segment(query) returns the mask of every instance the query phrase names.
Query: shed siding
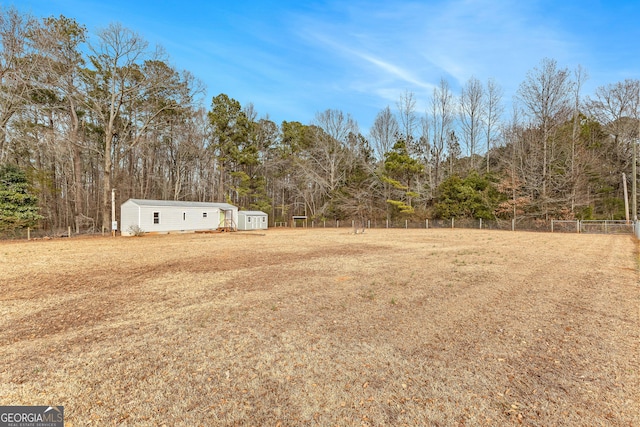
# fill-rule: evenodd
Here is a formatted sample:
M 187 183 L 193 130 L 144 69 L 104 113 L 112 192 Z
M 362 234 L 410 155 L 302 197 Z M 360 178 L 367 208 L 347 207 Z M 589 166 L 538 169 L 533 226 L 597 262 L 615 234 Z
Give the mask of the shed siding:
M 180 232 L 204 230 L 214 230 L 224 225 L 225 210 L 230 218 L 237 224 L 237 208 L 231 205 L 200 202 L 184 202 L 156 201 L 131 199 L 121 205 L 121 229 L 124 236 L 133 235 L 130 231 L 132 226 L 137 226 L 146 233 L 153 232 Z M 154 212 L 159 214 L 159 224 L 154 224 Z
M 131 227 L 139 226 L 139 207 L 133 203 L 127 202 L 121 205 L 120 229 L 122 235 L 125 236 L 134 235 L 131 231 Z
M 192 231 L 199 230 L 212 230 L 218 228 L 219 224 L 219 210 L 214 208 L 172 207 L 162 206 L 158 207 L 148 206 L 142 206 L 140 209 L 140 227 L 146 232 Z M 159 224 L 154 224 L 154 212 L 159 213 Z M 207 214 L 206 218 L 203 217 L 203 213 Z
M 239 219 L 238 222 L 238 229 L 241 230 L 268 229 L 268 216 L 266 213 L 259 211 L 239 211 L 238 214 Z

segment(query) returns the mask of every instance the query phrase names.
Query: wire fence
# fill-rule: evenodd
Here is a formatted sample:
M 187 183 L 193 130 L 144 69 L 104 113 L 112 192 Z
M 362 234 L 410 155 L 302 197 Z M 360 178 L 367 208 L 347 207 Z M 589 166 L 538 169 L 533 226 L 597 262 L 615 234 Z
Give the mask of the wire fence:
M 78 234 L 70 227 L 65 228 L 44 229 L 38 228 L 24 228 L 8 231 L 0 232 L 0 240 L 45 240 L 57 238 L 66 238 L 82 236 L 95 236 L 110 235 L 110 231 L 102 233 L 92 229 L 86 230 L 81 230 Z
M 469 229 L 542 232 L 559 233 L 610 234 L 634 234 L 640 241 L 640 221 L 598 220 L 541 220 L 531 219 L 509 220 L 457 219 L 427 219 L 423 221 L 397 220 L 365 220 L 364 222 L 353 220 L 313 220 L 289 222 L 277 222 L 274 227 L 313 228 L 350 228 L 355 230 L 372 229 Z M 63 238 L 70 238 L 80 236 L 93 236 L 110 235 L 110 231 L 97 232 L 92 229 L 77 233 L 70 227 L 45 230 L 41 229 L 19 229 L 0 233 L 0 240 L 29 240 Z
M 422 221 L 400 220 L 366 220 L 363 225 L 361 221 L 351 220 L 309 220 L 305 222 L 298 221 L 291 223 L 277 223 L 275 227 L 330 228 L 337 228 L 410 229 L 474 229 L 520 231 L 529 231 L 559 233 L 616 234 L 636 234 L 640 240 L 640 222 L 611 220 L 547 220 L 531 219 L 509 220 L 453 219 L 429 219 Z
M 638 222 L 634 223 L 625 221 L 600 221 L 586 220 L 584 221 L 580 221 L 580 232 L 585 233 L 619 234 L 627 234 L 636 232 Z

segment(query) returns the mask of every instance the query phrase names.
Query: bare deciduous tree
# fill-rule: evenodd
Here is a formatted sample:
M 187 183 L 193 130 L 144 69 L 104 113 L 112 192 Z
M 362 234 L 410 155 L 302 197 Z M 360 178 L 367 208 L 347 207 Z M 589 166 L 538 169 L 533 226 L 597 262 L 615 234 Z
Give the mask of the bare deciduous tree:
M 574 92 L 573 117 L 571 140 L 570 174 L 571 186 L 571 212 L 575 212 L 576 202 L 576 196 L 578 181 L 578 172 L 577 147 L 579 138 L 580 122 L 580 116 L 581 90 L 585 81 L 588 77 L 586 71 L 579 65 L 574 72 L 575 79 Z
M 636 80 L 628 79 L 624 81 L 598 87 L 595 92 L 594 98 L 587 98 L 587 107 L 590 114 L 597 120 L 602 123 L 614 138 L 617 146 L 627 154 L 630 149 L 630 141 L 633 135 L 636 131 L 636 127 L 628 119 L 635 116 L 634 108 L 637 102 L 636 99 L 640 90 L 640 81 Z
M 14 7 L 6 9 L 0 6 L 0 162 L 5 160 L 9 151 L 7 136 L 9 122 L 16 112 L 20 110 L 27 100 L 28 94 L 31 89 L 29 82 L 33 67 L 38 65 L 32 60 L 27 60 L 31 53 L 29 42 L 30 31 L 36 28 L 38 24 L 32 16 L 20 14 Z
M 567 69 L 559 69 L 555 60 L 544 59 L 539 67 L 535 67 L 527 76 L 525 80 L 520 86 L 518 93 L 519 100 L 523 103 L 525 113 L 530 119 L 532 124 L 540 130 L 540 143 L 542 147 L 542 168 L 540 177 L 542 212 L 544 216 L 548 217 L 549 166 L 553 152 L 554 139 L 552 135 L 559 125 L 567 121 L 571 113 L 571 91 L 573 84 L 570 79 L 570 75 Z
M 459 104 L 460 108 L 459 115 L 462 133 L 462 140 L 467 149 L 467 154 L 471 160 L 469 165 L 471 170 L 475 169 L 475 159 L 478 142 L 482 130 L 483 122 L 483 112 L 485 93 L 481 82 L 472 76 L 463 87 L 461 92 Z
M 420 122 L 421 134 L 419 138 L 420 154 L 421 152 L 420 159 L 424 167 L 425 173 L 426 184 L 422 185 L 422 187 L 426 187 L 427 191 L 426 198 L 427 201 L 432 199 L 434 195 L 435 185 L 433 174 L 432 149 L 430 141 L 430 123 L 429 116 L 426 114 L 420 118 Z
M 447 140 L 453 124 L 455 109 L 455 101 L 447 80 L 441 79 L 440 84 L 434 89 L 431 101 L 430 121 L 431 137 L 432 142 L 431 147 L 433 165 L 433 176 L 434 188 L 437 188 L 443 178 L 443 174 L 442 165 L 445 159 L 445 152 Z
M 619 163 L 622 170 L 628 171 L 631 165 L 632 189 L 632 208 L 634 220 L 637 215 L 636 183 L 637 139 L 640 134 L 638 127 L 640 123 L 640 81 L 628 79 L 624 81 L 599 87 L 595 91 L 595 98 L 589 99 L 587 103 L 590 114 L 598 121 L 604 125 L 607 130 L 613 137 L 614 162 Z
M 375 154 L 378 160 L 383 160 L 385 153 L 391 150 L 398 136 L 399 130 L 398 123 L 389 106 L 388 106 L 377 114 L 370 131 L 370 137 L 372 141 Z
M 326 214 L 333 206 L 332 200 L 336 191 L 345 180 L 351 170 L 355 153 L 352 136 L 358 135 L 358 126 L 351 116 L 340 111 L 330 109 L 317 114 L 312 128 L 313 142 L 307 153 L 298 163 L 304 172 L 307 181 L 312 182 L 315 189 L 315 205 L 319 208 L 314 214 Z M 324 202 L 317 203 L 320 199 Z
M 417 118 L 415 110 L 416 108 L 416 100 L 413 92 L 405 91 L 405 93 L 401 95 L 397 103 L 400 128 L 402 137 L 406 142 L 409 149 L 412 150 L 415 143 L 415 135 L 414 135 L 416 126 Z
M 69 150 L 73 159 L 73 184 L 71 188 L 73 200 L 73 210 L 76 233 L 79 233 L 85 216 L 83 189 L 83 173 L 82 154 L 85 148 L 80 137 L 81 115 L 81 106 L 86 95 L 83 89 L 80 74 L 85 62 L 80 49 L 86 38 L 86 29 L 75 21 L 62 16 L 58 18 L 45 18 L 42 26 L 38 26 L 33 32 L 33 39 L 39 53 L 40 63 L 39 71 L 43 77 L 36 82 L 38 89 L 52 91 L 61 102 L 60 110 L 63 110 L 69 125 L 65 127 L 64 139 L 69 146 Z
M 504 112 L 504 108 L 502 104 L 502 100 L 503 92 L 500 86 L 496 83 L 494 79 L 489 79 L 487 83 L 485 102 L 483 110 L 483 116 L 486 139 L 486 168 L 487 174 L 490 170 L 490 154 L 492 147 L 492 143 L 496 138 L 495 133 L 499 128 L 500 118 Z
M 162 112 L 175 107 L 175 103 L 158 102 L 157 94 L 174 82 L 172 72 L 167 69 L 164 54 L 160 49 L 149 50 L 147 42 L 137 33 L 116 23 L 110 25 L 98 33 L 99 43 L 91 47 L 92 53 L 90 59 L 95 70 L 87 76 L 93 88 L 90 92 L 88 106 L 99 120 L 104 132 L 103 148 L 102 223 L 104 229 L 110 229 L 110 194 L 112 186 L 112 177 L 116 144 L 138 145 L 147 129 Z M 124 118 L 126 112 L 134 114 L 133 108 L 139 107 L 141 102 L 146 105 L 141 113 Z

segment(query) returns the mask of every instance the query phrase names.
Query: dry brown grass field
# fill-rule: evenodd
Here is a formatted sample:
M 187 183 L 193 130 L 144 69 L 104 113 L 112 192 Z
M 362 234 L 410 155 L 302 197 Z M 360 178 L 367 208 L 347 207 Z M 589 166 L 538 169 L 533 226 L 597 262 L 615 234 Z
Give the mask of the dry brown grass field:
M 637 244 L 630 236 L 555 234 L 469 230 L 370 230 L 357 236 L 344 229 L 276 229 L 256 233 L 190 234 L 121 238 L 82 238 L 0 243 L 0 405 L 65 405 L 66 426 L 212 426 L 219 425 L 290 426 L 398 426 L 640 426 L 640 293 Z

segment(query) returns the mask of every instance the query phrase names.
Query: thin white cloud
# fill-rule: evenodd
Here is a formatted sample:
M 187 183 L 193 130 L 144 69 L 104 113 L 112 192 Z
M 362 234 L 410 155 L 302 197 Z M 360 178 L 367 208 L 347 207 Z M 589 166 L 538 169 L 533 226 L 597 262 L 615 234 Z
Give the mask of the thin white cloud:
M 388 62 L 382 60 L 368 54 L 354 51 L 353 53 L 357 56 L 374 65 L 375 65 L 384 71 L 404 81 L 413 85 L 427 89 L 433 88 L 433 85 L 422 81 L 415 77 L 408 71 Z
M 444 3 L 432 12 L 424 37 L 433 41 L 425 52 L 426 59 L 437 64 L 461 84 L 473 75 L 484 79 L 493 77 L 509 86 L 516 86 L 518 81 L 524 78 L 525 73 L 545 57 L 551 57 L 561 60 L 567 58 L 572 49 L 569 36 L 560 29 L 555 28 L 551 19 L 547 20 L 539 16 L 536 3 L 524 2 L 506 2 L 482 0 L 463 0 Z
M 428 103 L 434 87 L 444 78 L 455 93 L 472 76 L 484 81 L 492 77 L 504 90 L 505 100 L 510 99 L 528 73 L 545 57 L 556 59 L 561 67 L 585 66 L 592 78 L 586 83 L 591 87 L 638 76 L 637 60 L 633 54 L 640 30 L 632 22 L 640 11 L 639 2 L 604 2 L 586 5 L 577 1 L 532 0 L 520 2 L 509 0 L 322 0 L 310 2 L 255 3 L 249 8 L 242 2 L 193 6 L 185 5 L 148 9 L 138 5 L 127 14 L 118 13 L 126 1 L 114 0 L 107 6 L 92 0 L 90 8 L 77 8 L 79 0 L 46 1 L 42 0 L 11 0 L 24 10 L 30 9 L 44 16 L 68 13 L 92 30 L 117 19 L 151 40 L 166 45 L 177 68 L 186 68 L 205 80 L 211 95 L 224 92 L 244 102 L 254 102 L 258 110 L 282 120 L 304 120 L 327 108 L 338 108 L 353 114 L 362 125 L 375 118 L 375 109 L 394 105 L 405 90 L 415 93 L 419 110 Z M 99 14 L 85 12 L 100 9 Z
M 413 86 L 424 88 L 432 88 L 431 84 L 421 80 L 408 70 L 387 60 L 382 59 L 371 53 L 361 51 L 356 48 L 343 43 L 338 42 L 327 35 L 317 32 L 312 33 L 307 31 L 304 36 L 315 43 L 322 45 L 326 49 L 332 52 L 338 52 L 342 60 L 346 59 L 353 62 L 354 57 L 362 60 L 366 63 L 357 65 L 361 68 L 367 68 L 366 65 L 373 65 L 383 72 L 384 76 L 378 76 L 378 78 L 386 80 L 390 77 L 407 83 Z
M 342 8 L 343 16 L 334 23 L 317 16 L 305 16 L 300 18 L 300 34 L 310 43 L 321 46 L 329 53 L 339 57 L 336 61 L 348 60 L 357 70 L 351 78 L 355 80 L 367 78 L 373 87 L 379 82 L 389 83 L 393 79 L 409 88 L 418 90 L 431 89 L 442 77 L 459 87 L 473 75 L 483 80 L 492 77 L 511 87 L 517 86 L 517 82 L 524 78 L 525 73 L 545 57 L 552 57 L 562 61 L 573 48 L 566 34 L 553 26 L 553 21 L 540 18 L 535 8 L 540 6 L 526 2 L 518 2 L 487 0 L 458 0 L 453 1 L 414 3 L 401 1 L 389 2 L 384 5 L 356 2 Z M 372 65 L 382 73 L 362 72 L 362 68 Z

